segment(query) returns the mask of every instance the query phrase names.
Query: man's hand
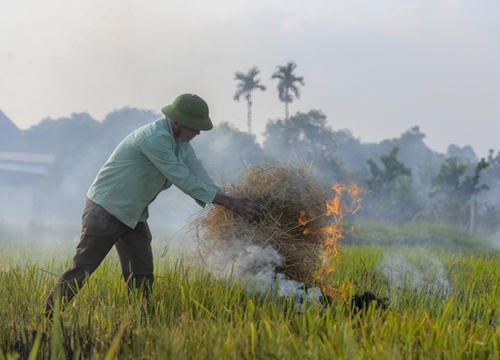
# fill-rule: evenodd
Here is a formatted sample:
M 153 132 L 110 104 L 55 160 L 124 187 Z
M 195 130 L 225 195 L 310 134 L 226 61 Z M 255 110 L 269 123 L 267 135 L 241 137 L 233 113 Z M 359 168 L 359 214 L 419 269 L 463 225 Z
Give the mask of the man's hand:
M 213 202 L 214 203 L 223 206 L 243 216 L 250 218 L 254 217 L 262 212 L 261 206 L 251 199 L 242 197 L 232 197 L 218 193 L 217 194 Z

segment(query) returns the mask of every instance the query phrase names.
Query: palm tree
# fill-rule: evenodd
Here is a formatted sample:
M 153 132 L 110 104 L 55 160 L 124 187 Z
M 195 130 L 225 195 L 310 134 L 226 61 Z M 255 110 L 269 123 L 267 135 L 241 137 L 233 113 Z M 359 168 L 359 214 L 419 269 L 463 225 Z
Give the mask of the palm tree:
M 257 67 L 253 67 L 245 74 L 236 71 L 234 80 L 240 81 L 237 86 L 237 90 L 234 96 L 234 100 L 238 101 L 243 94 L 247 102 L 248 112 L 247 118 L 248 132 L 251 133 L 251 121 L 252 113 L 251 115 L 252 99 L 252 92 L 257 89 L 264 91 L 266 90 L 266 86 L 260 84 L 260 80 L 254 78 L 261 72 Z
M 299 89 L 296 85 L 296 83 L 300 83 L 303 87 L 304 85 L 303 77 L 298 77 L 293 74 L 293 72 L 297 66 L 293 61 L 289 61 L 286 66 L 277 66 L 278 70 L 272 75 L 271 79 L 280 79 L 277 87 L 279 94 L 279 100 L 285 103 L 285 119 L 288 120 L 289 114 L 288 104 L 293 101 L 293 97 L 291 93 L 292 91 L 297 99 L 300 98 L 300 94 Z

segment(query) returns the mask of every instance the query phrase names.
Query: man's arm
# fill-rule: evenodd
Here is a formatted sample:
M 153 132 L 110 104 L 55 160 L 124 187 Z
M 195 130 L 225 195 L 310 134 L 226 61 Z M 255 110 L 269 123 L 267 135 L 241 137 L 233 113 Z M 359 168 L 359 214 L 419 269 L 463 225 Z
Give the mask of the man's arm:
M 155 166 L 160 171 L 176 186 L 185 193 L 205 203 L 211 203 L 223 206 L 243 216 L 252 217 L 260 212 L 260 206 L 252 200 L 247 198 L 231 197 L 222 194 L 216 190 L 210 187 L 190 173 L 188 167 L 174 155 L 173 149 L 169 146 L 169 142 L 159 138 L 150 138 L 143 142 L 140 147 L 145 155 Z
M 187 166 L 181 161 L 177 157 L 174 152 L 174 139 L 166 136 L 152 136 L 142 142 L 139 146 L 142 152 L 161 173 L 174 185 L 193 198 L 205 203 L 212 203 L 218 189 L 212 188 L 200 180 L 193 174 L 189 170 Z

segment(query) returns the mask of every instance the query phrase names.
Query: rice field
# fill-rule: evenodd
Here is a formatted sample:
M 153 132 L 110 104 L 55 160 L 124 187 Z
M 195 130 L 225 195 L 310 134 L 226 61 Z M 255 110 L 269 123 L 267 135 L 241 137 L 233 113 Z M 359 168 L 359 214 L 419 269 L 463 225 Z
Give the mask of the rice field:
M 59 273 L 67 266 L 76 242 L 38 242 L 34 239 L 4 238 L 0 236 L 0 359 L 335 359 L 500 359 L 500 332 L 497 316 L 500 311 L 500 255 L 499 248 L 478 245 L 474 238 L 468 246 L 464 236 L 459 244 L 448 239 L 424 247 L 413 244 L 352 242 L 343 244 L 340 253 L 331 261 L 334 268 L 331 280 L 336 292 L 333 298 L 304 302 L 300 309 L 292 296 L 283 298 L 275 293 L 255 294 L 233 277 L 221 277 L 193 265 L 190 254 L 194 251 L 172 243 L 165 257 L 160 257 L 167 240 L 155 238 L 156 277 L 153 300 L 147 306 L 139 296 L 129 295 L 120 273 L 115 253 L 109 256 L 74 300 L 50 320 L 43 316 L 43 301 Z M 352 306 L 353 296 L 367 293 L 374 295 L 381 303 L 366 301 L 361 309 Z M 445 229 L 442 236 L 456 234 Z

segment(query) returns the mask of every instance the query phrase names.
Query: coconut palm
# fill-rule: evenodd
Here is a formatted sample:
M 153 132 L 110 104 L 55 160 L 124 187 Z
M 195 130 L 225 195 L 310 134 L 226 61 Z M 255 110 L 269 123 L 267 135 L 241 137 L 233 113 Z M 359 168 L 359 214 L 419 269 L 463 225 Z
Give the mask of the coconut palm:
M 303 77 L 298 77 L 293 74 L 294 71 L 297 66 L 294 62 L 290 61 L 284 66 L 277 66 L 278 70 L 272 75 L 271 79 L 279 79 L 279 82 L 277 86 L 280 101 L 285 102 L 285 119 L 288 120 L 289 114 L 288 104 L 292 102 L 294 98 L 291 93 L 292 91 L 297 99 L 300 98 L 300 94 L 299 89 L 296 84 L 297 83 L 304 85 Z
M 252 115 L 251 111 L 252 105 L 252 92 L 257 89 L 264 91 L 266 90 L 266 86 L 260 84 L 260 80 L 255 78 L 261 71 L 256 67 L 252 67 L 245 75 L 241 72 L 236 72 L 234 80 L 240 81 L 237 86 L 237 90 L 234 96 L 234 100 L 239 101 L 240 97 L 244 95 L 247 105 L 248 111 L 247 118 L 248 132 L 251 133 L 251 127 Z

